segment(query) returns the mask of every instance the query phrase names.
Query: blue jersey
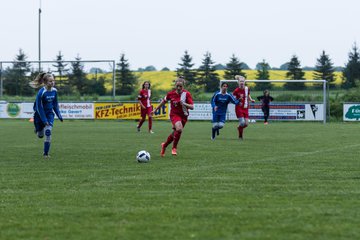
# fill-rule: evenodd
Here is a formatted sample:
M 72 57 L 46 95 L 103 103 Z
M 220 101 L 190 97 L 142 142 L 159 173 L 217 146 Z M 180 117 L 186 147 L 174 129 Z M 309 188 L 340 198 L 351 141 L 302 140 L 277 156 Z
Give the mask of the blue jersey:
M 230 94 L 226 92 L 225 94 L 222 94 L 220 90 L 216 92 L 215 93 L 211 99 L 211 103 L 213 110 L 213 114 L 221 115 L 225 115 L 227 110 L 227 107 L 230 102 L 236 105 L 239 104 L 239 100 L 236 100 L 233 95 Z M 216 106 L 217 106 L 217 110 L 215 113 L 214 108 Z
M 60 113 L 59 108 L 57 97 L 57 91 L 55 88 L 51 88 L 51 90 L 47 90 L 46 87 L 42 87 L 38 92 L 34 105 L 34 111 L 40 116 L 41 120 L 44 124 L 47 122 L 52 123 L 52 122 L 54 118 L 54 112 L 61 121 L 62 117 Z

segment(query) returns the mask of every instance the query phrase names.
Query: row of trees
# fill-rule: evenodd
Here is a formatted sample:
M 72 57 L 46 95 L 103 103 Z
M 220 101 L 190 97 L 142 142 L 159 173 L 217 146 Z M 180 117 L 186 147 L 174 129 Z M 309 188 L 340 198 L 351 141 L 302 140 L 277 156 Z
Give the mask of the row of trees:
M 88 79 L 82 62 L 80 57 L 78 55 L 70 64 L 63 62 L 63 56 L 60 51 L 51 67 L 55 70 L 51 71 L 57 77 L 57 88 L 61 89 L 62 93 L 66 95 L 75 94 L 90 94 L 105 95 L 106 91 L 105 84 L 105 78 L 102 76 Z M 39 73 L 38 69 L 35 70 L 31 63 L 27 61 L 27 56 L 20 48 L 19 52 L 11 66 L 1 70 L 0 74 L 3 84 L 4 91 L 6 95 L 27 96 L 32 96 L 37 91 L 29 86 L 29 82 L 33 80 Z
M 212 58 L 211 53 L 207 52 L 205 53 L 200 67 L 194 68 L 194 64 L 187 50 L 181 58 L 181 62 L 176 70 L 176 75 L 184 77 L 187 81 L 188 88 L 195 92 L 203 90 L 206 92 L 212 92 L 218 89 L 220 77 L 216 70 L 217 66 Z M 342 83 L 341 87 L 347 89 L 355 87 L 360 80 L 360 60 L 358 47 L 355 43 L 350 52 L 348 62 L 343 69 Z M 317 61 L 312 79 L 319 80 L 326 80 L 331 88 L 335 88 L 335 68 L 329 55 L 323 50 Z M 233 54 L 230 58 L 229 62 L 226 64 L 223 79 L 234 79 L 234 75 L 241 75 L 246 77 L 244 70 L 248 67 Z M 287 65 L 287 69 L 286 78 L 290 80 L 304 80 L 305 73 L 301 66 L 300 62 L 297 56 L 293 55 Z M 129 81 L 124 80 L 127 77 L 118 78 L 119 87 L 125 89 L 128 93 L 133 91 L 135 86 L 134 75 L 128 68 L 129 64 L 122 64 L 118 71 L 127 73 Z M 257 75 L 256 79 L 266 80 L 270 80 L 270 68 L 269 63 L 264 60 L 257 65 Z M 289 90 L 301 90 L 305 89 L 305 83 L 288 83 L 283 86 Z M 261 88 L 271 89 L 271 83 L 262 83 Z M 127 62 L 123 54 L 119 62 Z M 121 86 L 121 81 L 127 82 L 125 86 Z M 260 86 L 255 86 L 255 89 L 260 88 Z
M 198 69 L 194 69 L 191 57 L 186 50 L 184 56 L 181 58 L 182 62 L 176 72 L 178 76 L 183 75 L 190 85 L 203 86 L 207 92 L 218 89 L 219 76 L 216 72 L 215 64 L 211 57 L 211 53 L 206 53 L 202 62 L 202 64 Z M 343 70 L 343 78 L 342 87 L 346 89 L 355 87 L 358 81 L 360 81 L 360 62 L 359 51 L 355 43 L 349 55 L 348 62 Z M 326 80 L 331 88 L 335 88 L 335 69 L 329 56 L 324 50 L 317 60 L 313 76 L 313 79 Z M 290 80 L 305 80 L 304 75 L 306 74 L 301 67 L 300 61 L 296 55 L 293 55 L 287 65 L 287 69 L 286 78 Z M 241 75 L 245 77 L 247 75 L 243 72 L 244 68 L 243 63 L 234 55 L 232 55 L 229 62 L 226 65 L 225 70 L 224 79 L 234 79 L 234 75 Z M 269 64 L 264 59 L 257 67 L 257 75 L 256 79 L 269 80 L 270 76 L 269 72 L 270 68 Z M 285 84 L 284 88 L 291 90 L 298 90 L 305 89 L 305 83 L 293 83 L 291 84 Z M 261 87 L 271 89 L 271 83 L 265 84 L 263 83 Z
M 60 51 L 52 66 L 55 70 L 53 71 L 57 78 L 57 86 L 65 94 L 76 94 L 85 95 L 90 94 L 105 95 L 106 91 L 105 84 L 106 80 L 103 74 L 98 77 L 95 73 L 92 78 L 88 79 L 79 55 L 70 64 L 63 62 L 63 56 Z M 188 87 L 193 91 L 198 92 L 203 91 L 208 92 L 212 92 L 218 89 L 220 77 L 216 70 L 216 65 L 209 51 L 205 53 L 200 67 L 194 68 L 194 64 L 187 50 L 181 58 L 181 62 L 176 70 L 176 75 L 184 77 L 187 81 Z M 10 95 L 20 95 L 25 96 L 34 94 L 34 90 L 29 87 L 29 81 L 37 75 L 39 71 L 34 71 L 27 59 L 26 54 L 20 49 L 11 67 L 7 67 L 5 70 L 0 72 L 0 76 L 4 81 L 4 86 L 5 94 Z M 116 83 L 115 87 L 117 95 L 128 95 L 133 93 L 138 85 L 138 79 L 134 72 L 130 70 L 130 65 L 124 54 L 121 53 L 120 60 L 116 65 Z M 360 57 L 358 48 L 356 42 L 350 51 L 348 61 L 343 70 L 343 81 L 341 86 L 346 89 L 355 87 L 360 80 Z M 335 86 L 334 66 L 328 54 L 324 50 L 317 60 L 314 72 L 313 78 L 327 80 L 331 88 Z M 224 79 L 234 79 L 234 75 L 241 75 L 246 77 L 245 69 L 247 69 L 247 65 L 240 61 L 238 57 L 233 54 L 224 69 Z M 290 80 L 304 80 L 304 71 L 297 56 L 293 55 L 287 65 L 287 69 L 286 78 Z M 257 79 L 269 80 L 270 76 L 269 72 L 270 68 L 269 63 L 264 60 L 257 65 Z M 290 90 L 300 90 L 305 88 L 305 83 L 294 83 L 292 84 L 287 84 L 283 87 Z M 264 88 L 271 89 L 271 83 L 261 85 L 262 89 Z M 96 74 L 98 69 L 94 69 Z

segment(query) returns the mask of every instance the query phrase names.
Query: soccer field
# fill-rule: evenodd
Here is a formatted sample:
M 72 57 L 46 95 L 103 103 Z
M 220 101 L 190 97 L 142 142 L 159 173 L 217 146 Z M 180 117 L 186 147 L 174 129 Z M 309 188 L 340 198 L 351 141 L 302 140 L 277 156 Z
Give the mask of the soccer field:
M 237 140 L 236 122 L 228 122 L 214 142 L 210 140 L 211 122 L 188 122 L 180 140 L 177 157 L 171 156 L 169 147 L 164 158 L 159 158 L 160 144 L 170 133 L 170 121 L 154 121 L 154 134 L 147 134 L 147 121 L 140 132 L 136 133 L 136 123 L 132 121 L 55 121 L 50 156 L 49 161 L 42 158 L 43 139 L 37 139 L 32 124 L 24 120 L 0 120 L 0 187 L 1 191 L 0 212 L 0 239 L 193 239 L 360 239 L 360 154 L 359 125 L 342 123 L 275 123 L 265 126 L 261 123 L 251 124 L 245 131 L 245 141 Z M 142 164 L 135 162 L 135 155 L 140 150 L 148 150 L 151 155 L 151 162 Z

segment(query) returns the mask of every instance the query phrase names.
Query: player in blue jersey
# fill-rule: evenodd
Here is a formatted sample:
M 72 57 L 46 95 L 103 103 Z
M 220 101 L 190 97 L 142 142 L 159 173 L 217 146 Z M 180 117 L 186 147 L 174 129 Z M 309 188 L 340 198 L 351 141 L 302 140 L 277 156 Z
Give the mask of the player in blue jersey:
M 54 111 L 61 123 L 63 120 L 59 110 L 58 100 L 57 95 L 57 91 L 54 87 L 55 83 L 55 80 L 53 75 L 49 73 L 40 73 L 29 85 L 35 88 L 42 86 L 38 92 L 34 104 L 34 119 L 35 131 L 38 137 L 42 139 L 45 135 L 44 144 L 44 149 L 43 156 L 48 159 L 51 142 L 51 138 L 54 121 Z
M 221 89 L 214 94 L 211 100 L 212 110 L 213 108 L 212 130 L 212 134 L 211 139 L 214 140 L 215 138 L 215 134 L 219 135 L 219 129 L 223 128 L 225 123 L 226 118 L 226 114 L 228 105 L 230 102 L 236 105 L 239 104 L 239 100 L 236 100 L 231 94 L 227 93 L 228 84 L 224 81 L 221 85 Z

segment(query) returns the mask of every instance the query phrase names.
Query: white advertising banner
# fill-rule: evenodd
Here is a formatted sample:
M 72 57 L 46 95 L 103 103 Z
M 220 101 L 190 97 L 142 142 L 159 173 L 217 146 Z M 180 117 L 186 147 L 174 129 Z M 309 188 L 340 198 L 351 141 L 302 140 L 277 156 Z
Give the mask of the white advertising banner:
M 323 121 L 324 113 L 323 104 L 272 104 L 270 107 L 270 115 L 269 120 L 279 121 L 284 121 L 288 120 L 295 121 Z M 59 103 L 59 109 L 64 119 L 95 119 L 94 103 Z M 33 103 L 14 103 L 0 102 L 0 118 L 29 118 L 33 117 Z M 194 110 L 190 110 L 189 120 L 212 120 L 212 108 L 210 103 L 194 103 Z M 349 121 L 359 121 L 360 115 L 360 104 L 344 104 L 344 120 Z M 260 104 L 252 104 L 249 110 L 249 115 L 250 119 L 261 120 L 263 119 L 263 115 Z M 227 116 L 227 120 L 237 120 L 235 112 L 235 106 L 229 103 Z
M 360 121 L 360 103 L 344 103 L 343 106 L 343 120 L 346 121 Z
M 323 104 L 272 104 L 270 107 L 270 120 L 279 120 L 284 121 L 288 120 L 295 121 L 324 121 L 324 113 Z M 200 104 L 194 103 L 194 110 L 190 110 L 189 120 L 212 120 L 212 108 L 210 103 L 204 104 Z M 249 110 L 249 118 L 252 119 L 259 120 L 263 119 L 263 114 L 260 104 L 252 104 Z M 229 103 L 228 107 L 227 120 L 237 120 L 235 112 L 235 105 Z
M 61 114 L 64 119 L 94 119 L 94 103 L 59 103 L 59 107 L 60 111 Z
M 270 107 L 270 115 L 269 120 L 281 120 L 285 121 L 288 120 L 295 121 L 293 120 L 300 121 L 324 121 L 324 111 L 323 104 L 311 104 L 305 103 L 307 104 L 272 104 Z M 253 105 L 249 112 L 250 118 L 255 119 L 263 119 L 263 114 L 261 109 L 261 105 Z
M 94 103 L 59 103 L 59 109 L 61 114 L 64 119 L 94 119 Z M 0 118 L 32 118 L 34 113 L 33 108 L 33 103 L 14 103 L 0 102 Z
M 33 103 L 13 103 L 1 102 L 0 105 L 0 118 L 31 118 L 33 115 Z
M 189 115 L 188 119 L 191 120 L 212 120 L 212 108 L 210 103 L 200 104 L 202 103 L 194 103 L 194 108 L 193 110 L 189 110 Z
M 35 104 L 31 103 L 22 103 L 21 106 L 21 111 L 20 118 L 24 118 L 28 119 L 33 117 L 34 113 L 33 106 Z
M 0 101 L 0 118 L 5 118 L 6 112 L 7 103 L 6 102 Z

